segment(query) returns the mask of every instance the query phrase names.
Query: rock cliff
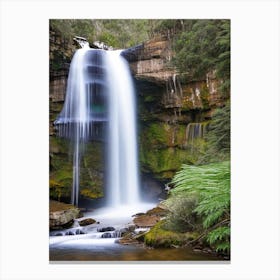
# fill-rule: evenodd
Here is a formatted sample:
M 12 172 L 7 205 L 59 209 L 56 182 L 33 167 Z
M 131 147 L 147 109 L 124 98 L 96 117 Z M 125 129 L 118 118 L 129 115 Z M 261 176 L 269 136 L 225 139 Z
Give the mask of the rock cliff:
M 136 87 L 138 95 L 138 108 L 140 124 L 139 123 L 140 160 L 143 173 L 151 173 L 155 177 L 161 180 L 169 180 L 180 167 L 182 163 L 192 163 L 196 161 L 200 153 L 202 154 L 205 148 L 205 142 L 199 130 L 207 129 L 207 125 L 215 108 L 222 106 L 225 102 L 223 95 L 219 92 L 219 88 L 221 81 L 218 80 L 214 71 L 206 75 L 205 79 L 197 81 L 191 81 L 183 83 L 180 81 L 179 74 L 171 62 L 173 54 L 171 45 L 173 40 L 165 36 L 161 36 L 153 39 L 133 48 L 123 51 L 122 55 L 129 61 L 131 70 L 135 78 Z

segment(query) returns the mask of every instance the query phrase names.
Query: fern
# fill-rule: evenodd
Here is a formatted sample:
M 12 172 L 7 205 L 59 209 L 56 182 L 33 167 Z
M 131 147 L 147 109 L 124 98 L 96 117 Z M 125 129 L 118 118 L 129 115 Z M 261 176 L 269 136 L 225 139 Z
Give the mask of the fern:
M 216 251 L 229 251 L 230 245 L 229 247 L 230 232 L 230 228 L 227 226 L 222 226 L 215 229 L 208 233 L 207 237 L 207 241 L 208 241 L 210 245 L 214 245 L 216 247 Z
M 229 241 L 230 229 L 229 225 L 230 217 L 230 163 L 227 161 L 219 163 L 214 163 L 206 165 L 197 166 L 183 165 L 181 170 L 177 172 L 172 181 L 176 187 L 172 190 L 171 194 L 175 196 L 184 194 L 188 196 L 191 195 L 197 195 L 199 199 L 198 203 L 194 210 L 195 213 L 202 217 L 202 224 L 205 230 L 206 238 L 210 245 L 213 245 L 217 251 L 223 251 L 228 252 L 230 247 Z

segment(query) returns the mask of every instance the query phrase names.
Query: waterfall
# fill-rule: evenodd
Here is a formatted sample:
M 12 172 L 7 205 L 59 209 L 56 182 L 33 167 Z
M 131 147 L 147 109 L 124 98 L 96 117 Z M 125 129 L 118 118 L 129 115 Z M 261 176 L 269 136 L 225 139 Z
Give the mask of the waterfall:
M 108 206 L 131 205 L 140 202 L 139 187 L 138 162 L 136 121 L 135 94 L 131 76 L 128 64 L 124 58 L 120 55 L 120 51 L 107 51 L 84 48 L 76 51 L 71 62 L 64 105 L 62 110 L 54 123 L 57 130 L 57 136 L 70 139 L 73 144 L 73 174 L 72 193 L 71 200 L 72 204 L 78 205 L 80 182 L 80 165 L 83 144 L 89 141 L 96 140 L 103 141 L 108 149 L 107 163 L 108 169 L 108 174 L 106 190 L 106 198 Z
M 199 138 L 203 138 L 205 135 L 207 131 L 207 127 L 208 123 L 189 123 L 186 128 L 186 140 L 185 144 L 188 148 L 188 146 L 192 146 L 194 144 L 194 140 Z

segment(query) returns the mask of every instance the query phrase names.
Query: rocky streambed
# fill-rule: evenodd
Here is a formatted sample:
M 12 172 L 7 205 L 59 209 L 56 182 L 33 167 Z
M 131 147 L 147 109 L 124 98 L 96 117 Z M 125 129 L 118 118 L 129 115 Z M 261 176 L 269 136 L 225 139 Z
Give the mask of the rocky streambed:
M 106 208 L 95 209 L 92 211 L 83 211 L 70 205 L 50 202 L 50 235 L 49 239 L 50 261 L 174 261 L 197 260 L 222 260 L 219 257 L 202 251 L 183 246 L 183 242 L 178 243 L 178 239 L 185 240 L 194 236 L 181 236 L 172 234 L 169 232 L 162 232 L 159 226 L 166 216 L 167 211 L 162 204 L 157 205 L 153 204 L 147 204 L 135 205 L 133 208 L 129 207 L 124 207 L 120 209 Z

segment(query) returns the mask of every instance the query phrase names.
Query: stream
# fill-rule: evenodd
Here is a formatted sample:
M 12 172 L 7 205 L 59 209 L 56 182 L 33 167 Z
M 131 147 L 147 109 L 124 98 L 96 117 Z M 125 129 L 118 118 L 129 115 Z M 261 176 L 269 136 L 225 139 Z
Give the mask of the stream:
M 125 206 L 114 208 L 103 207 L 93 211 L 85 212 L 84 217 L 76 220 L 72 228 L 68 229 L 51 231 L 49 243 L 49 261 L 139 261 L 203 261 L 220 260 L 219 258 L 202 252 L 196 252 L 189 248 L 171 248 L 153 249 L 144 247 L 142 244 L 132 245 L 127 245 L 119 244 L 118 241 L 121 237 L 122 233 L 126 231 L 129 227 L 133 226 L 132 220 L 135 213 L 142 213 L 154 207 L 156 204 L 148 203 L 142 204 L 132 206 Z M 87 218 L 92 218 L 98 222 L 87 226 L 80 226 L 78 221 Z M 147 230 L 143 228 L 139 228 L 134 231 L 139 232 Z

